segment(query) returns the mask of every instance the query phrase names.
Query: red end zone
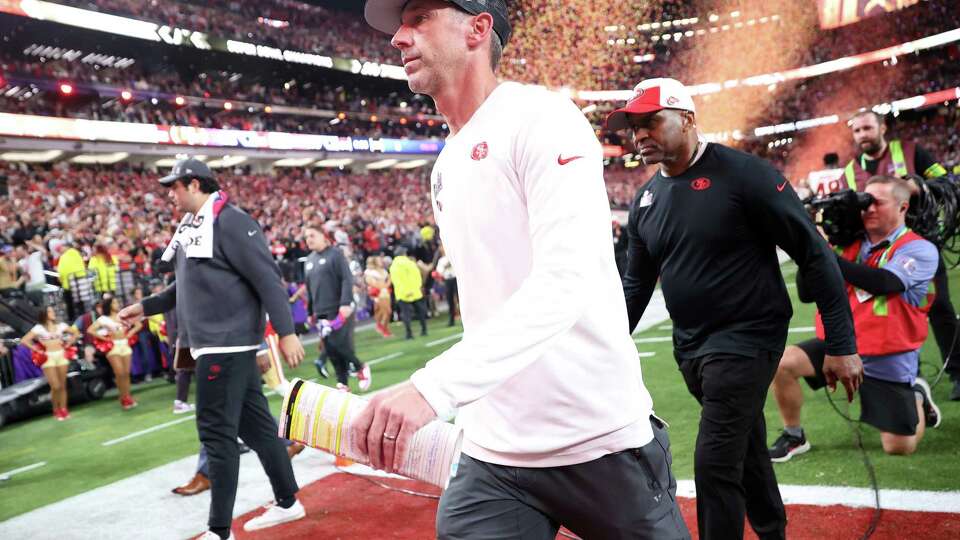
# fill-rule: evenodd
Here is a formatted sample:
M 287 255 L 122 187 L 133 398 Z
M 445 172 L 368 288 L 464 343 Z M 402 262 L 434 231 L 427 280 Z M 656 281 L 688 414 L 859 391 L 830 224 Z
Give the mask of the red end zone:
M 355 540 L 392 538 L 405 539 L 434 539 L 434 520 L 437 501 L 384 489 L 362 478 L 338 472 L 303 488 L 297 496 L 307 509 L 307 517 L 296 522 L 251 533 L 242 531 L 242 524 L 263 511 L 257 510 L 235 519 L 234 533 L 238 540 L 312 538 Z M 874 509 L 839 506 L 788 505 L 788 538 L 805 540 L 844 539 L 859 539 L 868 527 Z M 944 540 L 960 538 L 960 514 L 949 513 L 884 510 L 878 528 L 871 538 L 879 540 L 900 540 L 908 536 L 930 540 Z M 420 482 L 380 478 L 376 479 L 395 487 L 439 495 L 437 488 Z M 680 498 L 681 508 L 690 531 L 696 536 L 695 503 L 694 499 Z M 755 539 L 755 535 L 750 530 L 745 538 Z

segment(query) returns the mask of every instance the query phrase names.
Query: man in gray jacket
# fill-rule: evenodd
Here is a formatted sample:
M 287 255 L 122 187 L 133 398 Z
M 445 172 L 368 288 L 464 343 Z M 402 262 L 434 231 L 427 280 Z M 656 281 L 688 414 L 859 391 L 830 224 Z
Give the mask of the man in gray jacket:
M 304 279 L 308 294 L 309 312 L 316 321 L 324 349 L 333 362 L 337 377 L 337 388 L 349 392 L 348 375 L 350 365 L 356 368 L 360 391 L 367 391 L 372 383 L 372 375 L 369 366 L 360 361 L 356 354 L 354 345 L 355 305 L 353 294 L 354 279 L 347 260 L 342 251 L 331 243 L 320 226 L 309 225 L 304 228 L 304 236 L 307 246 L 311 251 L 304 264 Z M 318 369 L 322 365 L 318 359 Z
M 273 487 L 277 504 L 244 525 L 245 530 L 261 529 L 302 518 L 306 512 L 295 496 L 298 488 L 288 456 L 262 390 L 256 354 L 265 332 L 265 310 L 280 337 L 280 347 L 290 367 L 297 367 L 305 353 L 294 329 L 286 293 L 282 286 L 279 269 L 272 258 L 259 224 L 242 210 L 228 202 L 208 167 L 197 159 L 178 160 L 171 174 L 160 179 L 181 211 L 188 213 L 180 224 L 164 259 L 175 258 L 176 281 L 163 291 L 121 310 L 120 318 L 128 324 L 147 316 L 177 308 L 179 325 L 195 359 L 197 380 L 196 403 L 198 433 L 208 454 L 212 492 L 208 531 L 201 538 L 205 540 L 232 539 L 231 526 L 239 472 L 238 436 L 257 453 Z

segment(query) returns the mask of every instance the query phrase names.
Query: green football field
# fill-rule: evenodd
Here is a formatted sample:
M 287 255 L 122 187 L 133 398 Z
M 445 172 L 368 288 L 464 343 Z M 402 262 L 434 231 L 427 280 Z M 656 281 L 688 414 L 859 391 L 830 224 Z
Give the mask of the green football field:
M 0 428 L 0 474 L 40 462 L 47 464 L 0 481 L 0 521 L 197 453 L 199 444 L 192 415 L 176 416 L 170 412 L 176 388 L 165 381 L 154 381 L 133 387 L 139 408 L 121 412 L 112 390 L 102 401 L 72 407 L 70 421 L 58 422 L 46 415 Z M 879 433 L 863 425 L 864 440 L 881 488 L 937 490 L 960 490 L 955 461 L 960 442 L 960 402 L 948 402 L 949 380 L 942 381 L 933 392 L 945 418 L 940 429 L 929 429 L 916 455 L 905 457 L 885 456 L 880 449 Z M 814 450 L 775 468 L 781 484 L 869 486 L 868 477 L 848 423 L 833 411 L 823 392 L 814 393 L 804 386 L 807 400 L 803 415 L 805 430 Z M 645 383 L 653 396 L 656 412 L 670 423 L 675 475 L 680 479 L 693 479 L 693 452 L 700 407 L 688 393 L 673 359 L 670 341 L 637 344 L 639 350 L 654 355 L 641 358 Z M 408 341 L 382 338 L 371 330 L 356 333 L 358 354 L 366 361 L 375 360 L 373 391 L 405 380 L 418 367 L 456 342 L 461 327 L 447 328 L 445 314 L 431 322 L 430 337 Z M 790 262 L 783 268 L 794 299 L 795 313 L 789 343 L 812 337 L 812 306 L 797 303 L 792 285 L 795 268 Z M 922 354 L 922 373 L 931 381 L 942 363 L 932 336 Z M 768 441 L 772 443 L 781 426 L 772 395 L 767 402 Z M 662 322 L 634 338 L 669 337 L 669 321 Z M 296 370 L 287 370 L 287 377 L 317 378 L 313 363 L 308 361 Z M 960 270 L 950 273 L 953 298 L 960 298 Z M 840 390 L 834 399 L 843 411 L 847 406 Z M 275 412 L 279 409 L 280 397 L 273 394 L 269 400 Z M 307 347 L 308 359 L 316 357 L 316 346 Z M 850 415 L 858 415 L 856 402 L 850 406 Z M 400 324 L 394 324 L 394 334 L 403 334 Z

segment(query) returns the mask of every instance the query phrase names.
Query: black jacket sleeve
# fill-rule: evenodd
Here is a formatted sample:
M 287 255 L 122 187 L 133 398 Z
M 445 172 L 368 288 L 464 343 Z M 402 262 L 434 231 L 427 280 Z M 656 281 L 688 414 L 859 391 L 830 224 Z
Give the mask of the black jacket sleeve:
M 281 337 L 294 333 L 294 329 L 288 296 L 282 285 L 280 270 L 271 255 L 259 225 L 254 219 L 244 212 L 228 206 L 220 215 L 217 221 L 217 234 L 225 235 L 221 244 L 225 256 L 233 268 L 250 286 L 256 293 L 270 318 L 270 322 Z
M 141 301 L 144 311 L 144 316 L 151 316 L 156 314 L 174 310 L 176 303 L 176 282 L 174 281 L 162 291 L 156 294 L 145 298 Z
M 914 164 L 916 173 L 926 178 L 934 178 L 944 173 L 938 171 L 936 165 L 939 164 L 934 156 L 917 144 L 914 153 Z M 940 169 L 945 171 L 941 164 Z
M 823 319 L 826 335 L 826 352 L 830 355 L 856 354 L 856 343 L 851 311 L 848 302 L 844 282 L 834 255 L 826 242 L 820 236 L 788 181 L 768 163 L 759 159 L 752 159 L 745 162 L 741 175 L 745 182 L 744 199 L 752 230 L 764 232 L 798 264 L 798 273 L 803 273 L 811 296 L 815 301 Z
M 354 301 L 353 292 L 353 275 L 351 271 L 345 255 L 338 248 L 338 258 L 337 256 L 338 272 L 340 275 L 340 295 L 339 306 L 348 306 L 352 305 Z
M 873 295 L 886 295 L 904 292 L 906 290 L 902 281 L 893 273 L 887 270 L 856 263 L 837 257 L 840 269 L 845 281 Z
M 649 302 L 656 285 L 658 277 L 658 270 L 654 261 L 639 235 L 638 228 L 638 199 L 636 199 L 631 209 L 628 221 L 627 232 L 627 263 L 623 281 L 624 294 L 626 300 L 630 334 L 636 328 Z

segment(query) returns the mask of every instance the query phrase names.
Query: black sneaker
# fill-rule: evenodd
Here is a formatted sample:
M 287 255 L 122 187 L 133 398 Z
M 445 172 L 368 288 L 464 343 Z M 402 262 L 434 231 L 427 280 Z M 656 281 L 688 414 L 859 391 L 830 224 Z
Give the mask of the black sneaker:
M 811 446 L 801 431 L 801 437 L 795 437 L 783 431 L 768 451 L 772 462 L 777 462 L 777 463 L 789 461 L 793 456 L 805 453 L 809 451 Z
M 939 408 L 934 402 L 932 398 L 932 391 L 927 382 L 921 378 L 917 378 L 913 390 L 921 393 L 923 397 L 923 403 L 922 407 L 925 415 L 926 426 L 936 428 L 940 426 L 942 418 Z
M 323 378 L 327 380 L 330 376 L 326 366 L 326 361 L 316 360 L 315 365 L 317 368 L 319 375 Z

